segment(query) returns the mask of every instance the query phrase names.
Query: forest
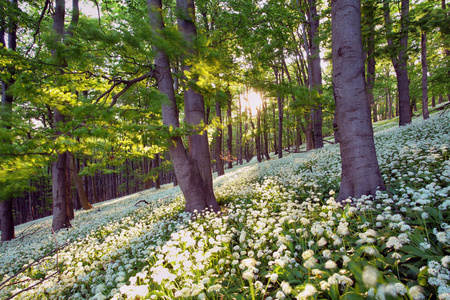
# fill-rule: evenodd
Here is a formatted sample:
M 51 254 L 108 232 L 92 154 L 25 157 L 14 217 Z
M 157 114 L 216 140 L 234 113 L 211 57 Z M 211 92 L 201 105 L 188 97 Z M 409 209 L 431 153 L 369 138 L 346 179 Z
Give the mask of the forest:
M 450 155 L 450 66 L 449 9 L 446 1 L 374 0 L 245 0 L 89 0 L 0 0 L 0 79 L 2 85 L 0 115 L 0 299 L 450 299 Z

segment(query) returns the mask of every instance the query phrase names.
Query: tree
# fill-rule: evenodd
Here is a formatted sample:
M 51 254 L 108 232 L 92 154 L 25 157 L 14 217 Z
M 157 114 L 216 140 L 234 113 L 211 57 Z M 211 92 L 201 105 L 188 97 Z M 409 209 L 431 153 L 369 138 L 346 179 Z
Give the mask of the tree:
M 228 169 L 231 169 L 233 166 L 233 141 L 232 120 L 232 96 L 230 91 L 228 87 L 226 92 L 227 96 L 227 128 L 228 136 L 227 140 L 228 158 L 227 157 L 228 165 Z
M 340 136 L 340 148 L 342 169 L 340 190 L 337 200 L 341 201 L 350 197 L 359 197 L 363 195 L 375 195 L 376 190 L 385 188 L 379 168 L 376 156 L 370 110 L 367 98 L 364 74 L 364 58 L 362 46 L 360 0 L 333 0 L 331 5 L 332 15 L 332 48 L 334 93 L 336 104 L 336 113 Z
M 407 53 L 408 49 L 409 12 L 409 0 L 401 0 L 401 21 L 398 46 L 394 44 L 392 37 L 392 22 L 390 16 L 389 0 L 384 0 L 384 13 L 386 33 L 390 56 L 397 76 L 397 85 L 399 97 L 399 125 L 402 126 L 410 123 L 412 119 L 412 115 L 410 101 L 409 86 L 408 71 L 407 67 L 408 57 Z
M 428 105 L 428 98 L 427 79 L 428 75 L 427 74 L 428 70 L 427 61 L 427 43 L 426 32 L 422 32 L 421 35 L 421 54 L 422 76 L 422 112 L 424 120 L 429 118 Z
M 209 208 L 215 211 L 220 210 L 213 192 L 210 158 L 206 134 L 191 135 L 189 139 L 189 154 L 187 153 L 180 135 L 175 131 L 168 140 L 170 154 L 177 179 L 186 201 L 185 210 L 192 213 L 199 212 Z M 167 97 L 167 102 L 162 104 L 163 123 L 168 127 L 174 129 L 180 128 L 179 115 L 173 86 L 173 82 L 168 55 L 164 52 L 168 49 L 154 45 L 156 71 L 155 75 L 159 90 Z M 205 120 L 205 112 L 203 99 L 193 89 L 191 85 L 185 91 L 185 112 L 186 122 L 191 125 L 198 125 Z M 192 42 L 197 34 L 193 20 L 194 7 L 192 1 L 177 1 L 178 7 L 182 16 L 179 21 L 180 28 L 183 32 L 189 47 L 193 47 Z M 149 0 L 147 4 L 150 23 L 155 37 L 161 39 L 161 34 L 165 29 L 162 13 L 162 5 L 161 0 Z M 183 67 L 187 72 L 190 68 L 185 64 Z
M 367 56 L 366 82 L 368 102 L 372 109 L 372 114 L 373 122 L 378 122 L 378 116 L 377 105 L 374 100 L 374 87 L 376 66 L 375 55 L 375 22 L 376 6 L 373 0 L 365 0 L 362 8 L 364 17 L 363 24 L 364 22 L 364 30 L 362 33 L 366 48 Z
M 7 130 L 11 129 L 12 115 L 12 105 L 14 98 L 10 89 L 9 89 L 14 83 L 13 77 L 15 72 L 13 67 L 9 68 L 10 78 L 1 81 L 2 90 L 2 94 L 0 111 L 2 124 Z M 6 195 L 7 199 L 0 199 L 0 219 L 1 241 L 7 241 L 13 239 L 15 235 L 14 232 L 14 221 L 13 216 L 12 199 Z M 8 49 L 11 51 L 16 51 L 17 39 L 17 25 L 11 16 L 9 21 L 9 25 L 7 25 L 5 14 L 2 10 L 1 12 L 0 21 L 0 48 L 6 48 L 5 33 L 7 31 L 8 39 Z M 18 8 L 18 0 L 11 0 L 11 5 L 14 10 Z M 8 142 L 7 140 L 2 142 Z M 4 10 L 4 8 L 0 9 Z
M 70 182 L 69 184 L 68 156 L 67 152 L 57 152 L 57 160 L 52 163 L 52 187 L 53 209 L 53 214 L 52 229 L 55 231 L 72 226 L 71 225 L 69 220 L 68 205 L 68 201 Z M 61 43 L 63 40 L 64 32 L 65 10 L 65 0 L 55 0 L 55 12 L 53 16 L 53 29 L 55 36 L 55 44 Z M 60 126 L 65 122 L 65 118 L 58 109 L 54 109 L 54 126 L 56 127 Z M 52 49 L 52 55 L 57 62 L 57 64 L 62 66 L 63 62 L 62 58 L 65 56 L 56 49 Z M 57 129 L 56 136 L 62 135 Z M 77 0 L 73 1 L 77 3 Z
M 217 134 L 215 138 L 215 146 L 214 150 L 216 163 L 216 167 L 218 175 L 219 176 L 224 175 L 224 165 L 222 155 L 222 132 L 223 134 L 222 125 L 222 115 L 221 104 L 219 100 L 220 99 L 216 99 L 215 107 L 216 111 L 216 116 L 218 119 L 219 123 L 219 127 L 217 130 Z
M 320 52 L 318 32 L 319 30 L 319 17 L 317 13 L 316 2 L 315 0 L 308 0 L 309 8 L 308 18 L 310 26 L 310 40 L 311 66 L 311 72 L 312 78 L 309 79 L 313 88 L 320 94 L 323 94 L 322 89 L 322 75 L 320 61 Z M 322 126 L 322 108 L 319 102 L 312 108 L 312 112 L 314 143 L 314 148 L 318 149 L 323 147 Z

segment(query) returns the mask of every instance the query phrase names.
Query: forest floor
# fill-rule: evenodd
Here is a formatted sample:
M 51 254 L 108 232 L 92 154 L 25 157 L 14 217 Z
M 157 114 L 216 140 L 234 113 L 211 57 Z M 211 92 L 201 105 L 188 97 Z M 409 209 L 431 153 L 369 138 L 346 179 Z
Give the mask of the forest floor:
M 378 193 L 376 198 L 353 199 L 353 204 L 343 207 L 334 201 L 340 180 L 339 145 L 328 145 L 324 148 L 306 153 L 290 154 L 283 158 L 257 163 L 255 159 L 249 163 L 226 171 L 225 175 L 214 179 L 216 197 L 224 209 L 220 214 L 207 213 L 196 220 L 183 211 L 183 199 L 179 188 L 166 185 L 159 190 L 149 190 L 94 205 L 94 210 L 77 212 L 70 228 L 54 234 L 51 230 L 51 218 L 43 219 L 16 227 L 17 239 L 0 244 L 0 299 L 166 299 L 299 299 L 338 298 L 416 299 L 435 298 L 450 299 L 450 196 L 450 113 L 437 111 L 426 122 L 417 117 L 412 124 L 399 128 L 395 120 L 374 124 L 378 159 L 387 190 Z

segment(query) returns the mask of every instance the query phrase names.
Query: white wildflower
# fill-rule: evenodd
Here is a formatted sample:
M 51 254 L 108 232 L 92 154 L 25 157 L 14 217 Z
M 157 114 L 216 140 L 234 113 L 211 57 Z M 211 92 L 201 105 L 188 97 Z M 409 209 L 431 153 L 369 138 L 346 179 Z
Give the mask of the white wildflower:
M 372 287 L 376 286 L 377 280 L 378 280 L 379 272 L 375 267 L 371 266 L 367 265 L 369 266 L 365 266 L 363 272 L 362 277 L 363 281 L 367 288 L 368 287 Z
M 299 300 L 307 299 L 310 297 L 314 296 L 317 292 L 316 288 L 312 285 L 311 284 L 307 284 L 302 292 L 297 295 L 296 299 Z
M 425 298 L 425 296 L 423 294 L 423 290 L 421 286 L 417 285 L 415 286 L 414 286 L 409 289 L 409 293 L 413 300 L 424 300 Z
M 332 260 L 328 260 L 325 264 L 325 268 L 328 269 L 332 269 L 337 268 L 337 264 L 333 261 Z
M 302 253 L 302 257 L 305 261 L 306 260 L 314 255 L 314 251 L 310 249 L 307 250 Z

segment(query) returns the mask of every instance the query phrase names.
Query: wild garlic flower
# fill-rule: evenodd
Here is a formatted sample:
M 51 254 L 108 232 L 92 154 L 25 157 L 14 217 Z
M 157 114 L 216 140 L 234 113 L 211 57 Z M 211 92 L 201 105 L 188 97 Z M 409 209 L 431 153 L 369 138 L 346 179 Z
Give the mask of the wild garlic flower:
M 257 262 L 254 258 L 246 258 L 241 261 L 240 266 L 244 267 L 240 269 L 247 268 L 248 268 L 256 266 Z
M 327 249 L 322 252 L 322 256 L 326 259 L 330 259 L 332 254 L 330 250 Z
M 399 250 L 403 245 L 399 239 L 399 238 L 392 236 L 387 240 L 386 247 L 390 248 L 394 248 L 395 250 Z
M 333 261 L 332 260 L 328 260 L 325 264 L 325 268 L 328 269 L 333 269 L 337 268 L 337 264 Z
M 417 285 L 415 286 L 414 286 L 409 289 L 409 293 L 413 300 L 424 300 L 425 298 L 424 294 L 423 293 L 423 288 L 421 286 Z
M 273 273 L 266 275 L 266 278 L 269 278 L 270 282 L 274 283 L 277 282 L 278 278 L 278 274 L 276 273 Z
M 288 282 L 283 281 L 280 286 L 281 286 L 281 288 L 284 294 L 288 295 L 292 292 L 292 288 Z
M 310 269 L 314 268 L 317 262 L 317 260 L 314 256 L 310 257 L 305 261 L 303 265 L 306 269 Z
M 314 251 L 310 249 L 307 250 L 302 253 L 302 257 L 305 261 L 306 260 L 314 255 Z
M 364 267 L 364 268 L 362 276 L 363 281 L 367 288 L 368 287 L 375 287 L 378 280 L 379 274 L 379 273 L 378 269 L 372 266 L 368 265 Z
M 450 264 L 450 256 L 448 255 L 446 256 L 444 256 L 441 260 L 442 265 L 446 268 L 449 268 Z
M 252 270 L 248 269 L 247 270 L 243 272 L 242 277 L 244 279 L 249 281 L 254 279 L 255 276 Z
M 309 298 L 314 296 L 317 292 L 316 288 L 311 284 L 307 284 L 305 287 L 305 289 L 297 295 L 296 299 L 299 300 L 305 300 Z

